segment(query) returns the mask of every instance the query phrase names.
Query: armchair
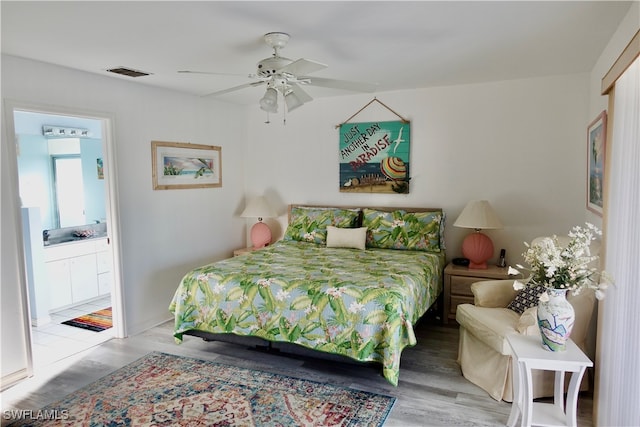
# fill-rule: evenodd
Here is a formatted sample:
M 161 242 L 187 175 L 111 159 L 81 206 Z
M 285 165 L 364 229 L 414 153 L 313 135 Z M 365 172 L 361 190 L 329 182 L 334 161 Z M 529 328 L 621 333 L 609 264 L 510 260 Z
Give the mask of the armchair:
M 513 289 L 513 280 L 491 280 L 473 283 L 471 287 L 474 297 L 474 304 L 460 304 L 456 312 L 456 319 L 460 326 L 460 339 L 458 347 L 458 362 L 465 378 L 485 390 L 495 400 L 513 401 L 511 362 L 511 351 L 506 339 L 507 334 L 533 335 L 541 340 L 536 317 L 536 307 L 529 308 L 521 315 L 506 307 L 518 292 Z M 578 295 L 569 295 L 568 299 L 573 306 L 576 316 L 571 338 L 587 354 L 587 341 L 589 326 L 595 304 L 595 295 L 592 290 L 584 291 Z M 553 396 L 554 372 L 541 371 L 533 371 L 534 398 Z M 588 381 L 583 381 L 580 390 L 588 390 Z
M 460 304 L 456 312 L 456 319 L 460 326 L 458 360 L 464 377 L 488 392 L 493 399 L 511 402 L 513 398 L 512 390 L 511 353 L 506 337 L 509 334 L 534 335 L 541 339 L 537 324 L 536 307 L 529 308 L 521 315 L 506 307 L 518 292 L 513 289 L 513 280 L 495 280 L 472 283 L 471 289 L 474 296 L 474 304 Z M 576 316 L 571 338 L 580 348 L 588 354 L 587 347 L 588 330 L 595 304 L 595 293 L 591 290 L 586 290 L 578 295 L 569 295 L 568 299 L 574 307 Z M 553 371 L 533 371 L 533 398 L 554 396 L 554 380 Z M 588 390 L 589 384 L 585 376 L 580 390 Z

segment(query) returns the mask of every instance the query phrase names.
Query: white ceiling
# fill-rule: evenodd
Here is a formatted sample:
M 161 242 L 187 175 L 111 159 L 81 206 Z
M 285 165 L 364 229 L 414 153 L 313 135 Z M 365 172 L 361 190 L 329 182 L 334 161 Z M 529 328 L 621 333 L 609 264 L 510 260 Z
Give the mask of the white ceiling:
M 590 71 L 632 2 L 588 1 L 483 2 L 479 1 L 316 1 L 253 2 L 245 1 L 126 1 L 49 1 L 39 2 L 2 0 L 0 4 L 2 53 L 24 57 L 140 83 L 201 95 L 249 82 L 248 73 L 254 73 L 256 62 L 270 56 L 272 51 L 263 41 L 263 34 L 274 31 L 288 32 L 292 38 L 281 54 L 291 59 L 306 58 L 328 64 L 328 68 L 317 72 L 313 76 L 378 84 L 378 92 L 384 91 L 515 79 Z M 222 100 L 242 104 L 257 103 L 265 89 L 261 87 L 244 89 L 218 97 Z M 122 66 L 153 73 L 136 79 L 113 75 L 105 69 Z M 313 97 L 344 95 L 352 92 L 306 86 L 305 90 Z M 236 74 L 238 76 L 219 75 L 178 74 L 184 69 Z

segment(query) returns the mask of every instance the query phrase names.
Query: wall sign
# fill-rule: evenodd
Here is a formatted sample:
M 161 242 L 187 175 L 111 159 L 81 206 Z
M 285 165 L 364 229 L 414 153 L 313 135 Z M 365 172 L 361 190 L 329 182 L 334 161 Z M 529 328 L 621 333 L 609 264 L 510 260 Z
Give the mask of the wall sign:
M 344 123 L 340 125 L 339 157 L 340 161 L 340 192 L 390 193 L 409 194 L 410 168 L 410 122 L 404 121 L 388 121 L 353 123 Z

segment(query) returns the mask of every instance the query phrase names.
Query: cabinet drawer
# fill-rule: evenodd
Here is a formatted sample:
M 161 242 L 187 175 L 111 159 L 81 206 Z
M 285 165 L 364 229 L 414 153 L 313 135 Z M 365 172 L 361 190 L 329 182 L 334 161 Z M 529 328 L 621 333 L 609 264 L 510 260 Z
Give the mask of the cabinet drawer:
M 476 278 L 478 277 L 453 276 L 451 278 L 451 285 L 450 290 L 451 294 L 464 295 L 468 296 L 472 296 L 471 290 L 470 288 L 472 283 L 487 279 Z
M 450 313 L 454 315 L 455 315 L 457 307 L 457 305 L 466 303 L 473 304 L 474 302 L 474 298 L 472 297 L 456 296 L 452 295 L 451 298 L 450 309 Z
M 82 241 L 80 242 L 75 242 L 52 246 L 44 248 L 44 260 L 45 262 L 81 256 L 88 254 L 95 253 L 95 243 L 92 241 Z
M 112 262 L 111 259 L 111 253 L 109 252 L 99 252 L 96 254 L 97 258 L 97 265 L 98 273 L 105 273 L 110 271 Z
M 111 293 L 112 276 L 113 275 L 109 272 L 105 273 L 102 273 L 98 274 L 98 285 L 99 295 L 103 295 Z
M 96 238 L 95 241 L 95 249 L 97 252 L 104 251 L 108 251 L 109 249 L 109 242 L 107 238 Z

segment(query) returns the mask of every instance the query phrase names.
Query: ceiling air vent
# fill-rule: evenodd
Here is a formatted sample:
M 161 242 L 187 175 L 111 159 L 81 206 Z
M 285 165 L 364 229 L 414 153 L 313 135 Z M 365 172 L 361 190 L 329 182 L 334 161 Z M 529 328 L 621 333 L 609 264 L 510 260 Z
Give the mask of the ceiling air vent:
M 151 74 L 152 73 L 148 73 L 141 71 L 123 67 L 119 67 L 115 68 L 107 69 L 108 72 L 112 72 L 113 73 L 127 76 L 136 78 L 137 77 L 147 76 Z

